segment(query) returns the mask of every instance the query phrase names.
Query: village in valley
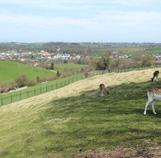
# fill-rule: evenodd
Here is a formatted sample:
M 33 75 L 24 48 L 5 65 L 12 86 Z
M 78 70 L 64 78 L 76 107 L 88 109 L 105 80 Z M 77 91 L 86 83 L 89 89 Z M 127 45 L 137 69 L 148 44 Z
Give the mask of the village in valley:
M 130 60 L 137 57 L 137 53 L 139 56 L 143 56 L 147 54 L 148 51 L 150 55 L 151 55 L 156 63 L 159 64 L 161 63 L 161 49 L 155 53 L 153 53 L 153 50 L 160 48 L 160 45 L 154 44 L 137 44 L 113 43 L 106 44 L 102 43 L 78 43 L 70 44 L 66 43 L 60 44 L 54 43 L 53 45 L 51 44 L 46 43 L 45 45 L 49 45 L 51 47 L 45 46 L 44 48 L 42 47 L 36 46 L 36 48 L 29 49 L 28 46 L 30 44 L 26 44 L 25 49 L 22 46 L 25 44 L 17 43 L 12 43 L 15 47 L 11 48 L 9 46 L 6 50 L 6 46 L 11 44 L 11 43 L 5 44 L 5 48 L 1 43 L 0 56 L 0 60 L 5 60 L 18 61 L 23 63 L 27 63 L 34 66 L 39 66 L 43 64 L 41 63 L 49 63 L 47 64 L 54 63 L 61 64 L 70 62 L 71 63 L 81 63 L 79 62 L 85 63 L 83 62 L 84 60 L 87 65 L 86 61 L 92 58 L 98 58 L 104 55 L 110 54 L 111 58 L 115 59 L 124 60 Z M 96 52 L 100 52 L 97 54 L 96 56 Z

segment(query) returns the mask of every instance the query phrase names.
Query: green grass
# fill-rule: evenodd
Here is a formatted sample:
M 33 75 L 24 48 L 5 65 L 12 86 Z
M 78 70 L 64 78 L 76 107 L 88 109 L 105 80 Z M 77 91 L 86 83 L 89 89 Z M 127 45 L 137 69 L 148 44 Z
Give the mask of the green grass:
M 36 86 L 29 87 L 29 88 L 18 91 L 13 92 L 9 93 L 6 93 L 0 94 L 0 106 L 8 104 L 21 100 L 35 96 L 60 88 L 61 88 L 69 84 L 79 80 L 84 79 L 84 74 L 78 74 L 74 75 L 71 76 L 67 77 L 66 77 L 51 81 L 36 85 Z
M 131 146 L 135 146 L 139 144 L 145 145 L 149 144 L 160 143 L 161 139 L 161 118 L 160 114 L 161 106 L 158 105 L 156 108 L 159 115 L 152 115 L 152 111 L 148 111 L 148 116 L 143 116 L 143 112 L 146 99 L 146 90 L 151 87 L 159 86 L 161 82 L 156 83 L 146 82 L 142 83 L 135 83 L 123 84 L 116 86 L 111 89 L 110 95 L 102 98 L 98 97 L 97 91 L 91 91 L 85 92 L 77 96 L 70 97 L 57 100 L 44 105 L 34 106 L 27 108 L 17 108 L 10 110 L 6 110 L 0 112 L 0 157 L 7 158 L 71 158 L 78 154 L 80 149 L 84 152 L 90 150 L 109 149 L 118 145 Z
M 69 63 L 67 64 L 55 64 L 54 68 L 55 66 L 55 70 L 63 71 L 63 72 L 67 70 L 80 70 L 80 69 L 85 67 L 86 65 L 79 64 Z
M 26 64 L 22 64 L 17 62 L 11 61 L 0 61 L 0 84 L 7 84 L 15 80 L 20 76 L 25 75 L 31 80 L 36 80 L 36 77 L 39 76 L 40 78 L 49 77 L 55 75 L 55 73 L 41 68 L 36 68 Z
M 10 83 L 15 80 L 20 76 L 24 75 L 28 77 L 31 81 L 32 80 L 36 81 L 37 76 L 39 76 L 41 78 L 39 79 L 54 76 L 56 75 L 56 72 L 57 70 L 61 72 L 62 73 L 66 73 L 68 71 L 76 72 L 76 71 L 81 69 L 81 68 L 85 67 L 85 65 L 75 64 L 56 64 L 55 67 L 55 71 L 51 71 L 40 68 L 34 67 L 26 64 L 22 64 L 17 62 L 11 61 L 0 61 L 0 84 L 6 84 Z
M 93 91 L 82 94 L 81 96 L 64 99 L 48 104 L 49 108 L 46 113 L 48 116 L 48 120 L 52 119 L 65 120 L 69 120 L 60 125 L 59 123 L 53 125 L 50 121 L 45 128 L 52 133 L 55 132 L 52 138 L 49 135 L 49 140 L 52 139 L 51 142 L 58 142 L 49 145 L 49 149 L 52 146 L 51 154 L 52 153 L 54 157 L 54 152 L 58 153 L 64 157 L 67 155 L 75 154 L 79 152 L 79 148 L 85 151 L 93 149 L 99 149 L 103 148 L 108 149 L 114 146 L 122 144 L 129 146 L 134 145 L 141 143 L 146 144 L 147 142 L 151 143 L 160 142 L 161 128 L 160 124 L 161 118 L 160 116 L 153 116 L 149 111 L 149 117 L 143 116 L 143 111 L 146 99 L 146 89 L 152 86 L 148 83 L 144 83 L 138 84 L 133 83 L 129 84 L 125 84 L 115 87 L 114 88 L 109 96 L 105 98 L 101 98 L 97 97 L 97 92 Z

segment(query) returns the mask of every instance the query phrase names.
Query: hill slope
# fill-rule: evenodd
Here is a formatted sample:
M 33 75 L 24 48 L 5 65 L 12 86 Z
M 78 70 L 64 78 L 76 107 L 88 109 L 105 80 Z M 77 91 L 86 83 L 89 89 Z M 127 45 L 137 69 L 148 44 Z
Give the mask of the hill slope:
M 13 81 L 19 77 L 19 76 L 26 75 L 29 79 L 34 80 L 36 80 L 36 78 L 38 75 L 41 79 L 42 78 L 49 76 L 53 76 L 53 72 L 45 70 L 45 69 L 38 68 L 30 66 L 30 65 L 18 63 L 19 62 L 9 61 L 0 61 L 0 84 L 4 84 L 9 83 Z
M 114 73 L 105 75 L 97 76 L 81 81 L 75 83 L 58 90 L 28 99 L 6 106 L 0 107 L 0 157 L 7 158 L 24 158 L 28 157 L 33 158 L 63 158 L 70 158 L 79 153 L 80 148 L 83 152 L 94 149 L 109 149 L 117 145 L 132 146 L 139 144 L 143 146 L 160 142 L 161 118 L 159 115 L 153 116 L 150 111 L 148 117 L 143 116 L 143 111 L 146 100 L 146 90 L 151 87 L 158 86 L 161 82 L 155 83 L 148 82 L 154 69 L 149 70 L 138 71 L 116 74 Z M 109 86 L 113 86 L 109 95 L 103 98 L 98 97 L 97 91 L 98 85 L 103 82 Z M 158 105 L 157 111 L 161 109 Z
M 19 62 L 9 61 L 0 61 L 0 84 L 7 84 L 15 80 L 20 76 L 24 75 L 28 77 L 31 80 L 35 80 L 35 82 L 38 75 L 40 79 L 43 78 L 55 76 L 57 71 L 64 74 L 68 74 L 70 75 L 76 73 L 76 72 L 82 70 L 80 69 L 86 67 L 86 65 L 76 64 L 68 63 L 70 64 L 56 64 L 54 65 L 54 69 L 53 71 L 42 69 L 44 68 L 35 67 L 25 64 L 17 63 Z

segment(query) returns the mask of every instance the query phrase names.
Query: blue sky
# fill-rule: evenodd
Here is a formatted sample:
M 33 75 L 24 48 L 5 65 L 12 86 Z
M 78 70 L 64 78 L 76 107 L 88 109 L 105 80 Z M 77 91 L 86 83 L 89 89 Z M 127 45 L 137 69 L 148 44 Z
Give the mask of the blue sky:
M 0 0 L 0 42 L 8 42 L 12 41 L 19 42 L 46 42 L 53 41 L 76 42 L 161 42 L 161 0 Z

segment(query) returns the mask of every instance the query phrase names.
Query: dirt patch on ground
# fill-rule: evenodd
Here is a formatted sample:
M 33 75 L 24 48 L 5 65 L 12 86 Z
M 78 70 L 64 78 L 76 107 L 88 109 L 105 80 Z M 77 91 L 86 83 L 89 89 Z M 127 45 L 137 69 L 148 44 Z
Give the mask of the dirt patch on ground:
M 161 158 L 161 146 L 154 146 L 152 147 L 146 147 L 130 148 L 115 148 L 114 150 L 110 151 L 93 151 L 86 153 L 88 154 L 81 154 L 75 158 Z

